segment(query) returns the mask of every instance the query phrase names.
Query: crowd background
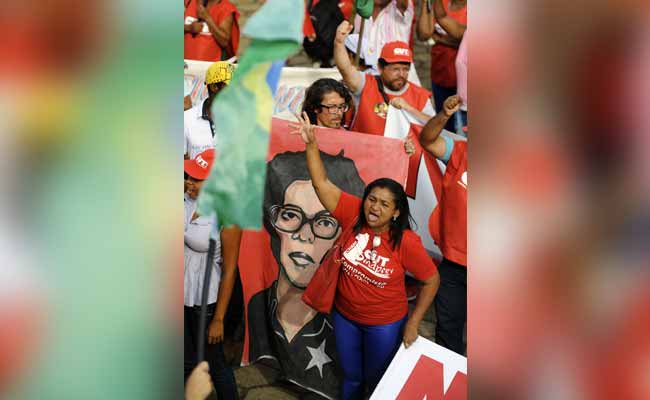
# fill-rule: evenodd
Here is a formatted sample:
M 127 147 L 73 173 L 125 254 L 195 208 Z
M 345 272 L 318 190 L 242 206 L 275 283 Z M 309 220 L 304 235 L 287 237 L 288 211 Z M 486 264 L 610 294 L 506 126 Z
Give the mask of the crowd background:
M 2 209 L 0 319 L 6 329 L 0 330 L 0 394 L 6 399 L 181 398 L 183 389 L 178 373 L 181 367 L 181 209 L 180 189 L 181 137 L 179 60 L 183 45 L 177 24 L 182 15 L 177 4 L 146 1 L 119 3 L 55 0 L 34 7 L 28 3 L 12 3 L 0 15 L 10 28 L 3 33 L 0 97 L 2 106 Z M 486 46 L 470 47 L 473 143 L 469 155 L 474 181 L 469 208 L 469 252 L 474 271 L 470 279 L 469 330 L 470 398 L 558 398 L 558 389 L 564 398 L 647 398 L 648 313 L 647 224 L 648 216 L 648 89 L 648 3 L 634 0 L 624 2 L 539 0 L 528 2 L 475 3 L 470 14 L 474 32 Z

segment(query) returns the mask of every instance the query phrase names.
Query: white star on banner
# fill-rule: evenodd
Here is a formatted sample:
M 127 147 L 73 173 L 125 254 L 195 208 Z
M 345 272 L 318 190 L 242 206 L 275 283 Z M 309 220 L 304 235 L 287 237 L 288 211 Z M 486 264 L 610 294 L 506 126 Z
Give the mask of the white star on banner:
M 319 371 L 321 378 L 323 377 L 322 369 L 324 365 L 332 361 L 325 352 L 326 339 L 323 341 L 318 348 L 314 348 L 307 346 L 306 347 L 312 357 L 307 366 L 304 371 L 306 371 L 313 367 L 317 367 Z

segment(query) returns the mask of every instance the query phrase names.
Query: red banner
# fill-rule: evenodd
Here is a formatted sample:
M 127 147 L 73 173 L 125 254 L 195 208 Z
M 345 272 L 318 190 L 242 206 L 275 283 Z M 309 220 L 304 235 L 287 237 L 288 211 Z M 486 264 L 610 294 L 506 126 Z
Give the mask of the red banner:
M 289 134 L 288 121 L 273 119 L 269 151 L 267 159 L 267 182 L 264 201 L 265 229 L 259 232 L 245 231 L 242 238 L 239 265 L 246 307 L 246 335 L 243 358 L 244 363 L 264 359 L 274 359 L 290 381 L 330 398 L 338 397 L 340 375 L 329 316 L 318 314 L 303 303 L 300 297 L 323 257 L 340 233 L 337 223 L 319 202 L 311 185 L 306 167 L 304 151 L 305 145 L 299 136 Z M 361 197 L 365 185 L 378 178 L 387 177 L 406 185 L 408 161 L 401 140 L 317 127 L 317 136 L 322 158 L 330 180 L 345 191 Z M 284 213 L 289 216 L 281 222 L 278 212 Z

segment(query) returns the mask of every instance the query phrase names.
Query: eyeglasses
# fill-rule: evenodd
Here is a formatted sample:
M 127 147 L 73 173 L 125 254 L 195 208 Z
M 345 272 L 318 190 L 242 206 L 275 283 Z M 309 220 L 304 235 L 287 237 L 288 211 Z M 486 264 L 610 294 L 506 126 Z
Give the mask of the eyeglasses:
M 330 114 L 336 114 L 339 112 L 344 113 L 348 111 L 349 109 L 349 105 L 347 104 L 333 105 L 328 105 L 320 104 L 320 107 L 327 110 Z
M 339 224 L 337 220 L 330 215 L 328 211 L 324 210 L 319 212 L 312 218 L 307 218 L 303 210 L 298 206 L 290 204 L 280 205 L 271 206 L 270 212 L 271 222 L 276 229 L 286 233 L 294 233 L 300 231 L 305 224 L 309 224 L 314 235 L 319 238 L 327 240 L 334 238 L 338 232 L 339 228 Z

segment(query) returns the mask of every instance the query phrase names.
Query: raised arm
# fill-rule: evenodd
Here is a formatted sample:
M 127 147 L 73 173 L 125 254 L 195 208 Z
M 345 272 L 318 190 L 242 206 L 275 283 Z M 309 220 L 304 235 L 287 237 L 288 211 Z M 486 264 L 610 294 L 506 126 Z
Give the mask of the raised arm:
M 331 182 L 327 177 L 326 171 L 322 162 L 314 130 L 314 126 L 311 123 L 305 111 L 301 117 L 296 115 L 299 122 L 298 124 L 293 123 L 289 125 L 291 129 L 290 134 L 300 135 L 306 145 L 306 152 L 307 166 L 314 189 L 320 201 L 327 211 L 333 214 L 341 196 L 341 189 Z
M 442 3 L 442 0 L 433 0 L 435 1 L 433 9 L 435 19 L 446 32 L 453 38 L 458 41 L 461 40 L 467 27 L 447 15 L 447 13 Z
M 459 95 L 455 95 L 447 98 L 444 103 L 442 111 L 437 113 L 434 117 L 429 120 L 423 128 L 420 135 L 419 141 L 422 147 L 436 158 L 443 158 L 446 150 L 446 145 L 444 139 L 440 135 L 447 121 L 455 112 L 459 110 L 461 101 Z
M 433 17 L 432 10 L 428 9 L 427 3 L 429 3 L 429 0 L 422 0 L 420 13 L 417 20 L 416 32 L 418 40 L 424 41 L 428 40 L 432 36 L 434 29 Z
M 354 93 L 358 93 L 361 89 L 361 72 L 358 71 L 351 62 L 348 56 L 344 43 L 346 38 L 353 28 L 349 22 L 344 20 L 338 27 L 334 41 L 334 57 L 335 63 L 344 81 L 350 90 Z M 359 40 L 362 40 L 360 36 Z

